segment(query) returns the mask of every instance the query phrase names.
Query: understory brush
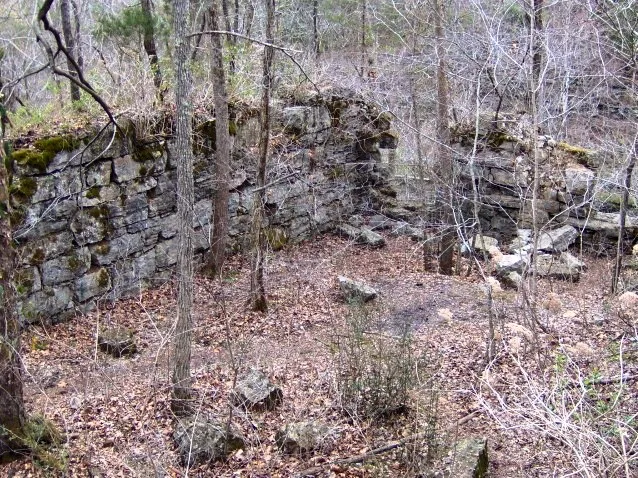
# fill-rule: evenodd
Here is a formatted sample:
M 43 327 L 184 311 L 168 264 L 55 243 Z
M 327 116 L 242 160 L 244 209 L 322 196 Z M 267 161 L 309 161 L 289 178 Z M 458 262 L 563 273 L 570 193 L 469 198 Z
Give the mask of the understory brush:
M 615 357 L 618 362 L 614 368 L 617 372 L 616 376 L 603 377 L 599 370 L 579 363 L 561 347 L 555 352 L 553 364 L 542 373 L 533 372 L 517 355 L 510 354 L 509 358 L 514 365 L 515 383 L 499 386 L 492 380 L 484 379 L 477 397 L 482 409 L 503 429 L 526 435 L 527 439 L 531 438 L 542 456 L 552 455 L 555 459 L 545 462 L 555 468 L 551 471 L 557 476 L 609 477 L 630 477 L 638 475 L 638 410 L 632 390 L 632 382 L 635 378 L 625 373 L 626 365 L 622 352 Z M 621 339 L 620 349 L 625 347 Z

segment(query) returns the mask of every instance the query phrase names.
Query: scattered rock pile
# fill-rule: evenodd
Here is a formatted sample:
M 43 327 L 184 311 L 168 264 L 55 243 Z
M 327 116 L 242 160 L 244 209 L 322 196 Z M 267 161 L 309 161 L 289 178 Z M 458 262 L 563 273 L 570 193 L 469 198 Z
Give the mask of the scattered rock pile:
M 534 247 L 532 230 L 526 229 L 518 229 L 516 238 L 510 244 L 499 247 L 498 239 L 488 236 L 475 236 L 469 244 L 465 244 L 463 250 L 467 252 L 473 250 L 480 254 L 487 254 L 494 263 L 497 277 L 506 285 L 515 287 L 519 285 L 524 274 L 532 273 L 532 254 Z M 567 225 L 541 233 L 537 242 L 533 267 L 537 277 L 544 277 L 561 280 L 578 281 L 586 266 L 583 262 L 568 251 L 579 236 L 578 232 L 573 226 Z

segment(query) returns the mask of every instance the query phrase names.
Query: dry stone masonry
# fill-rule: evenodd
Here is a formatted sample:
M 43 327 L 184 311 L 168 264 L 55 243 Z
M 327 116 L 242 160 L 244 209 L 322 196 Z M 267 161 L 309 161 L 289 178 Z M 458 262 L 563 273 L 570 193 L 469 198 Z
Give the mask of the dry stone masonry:
M 108 129 L 100 133 L 47 138 L 15 145 L 11 160 L 13 173 L 11 185 L 13 211 L 12 216 L 20 257 L 16 283 L 20 295 L 19 312 L 25 322 L 59 319 L 92 309 L 99 300 L 111 300 L 139 293 L 141 288 L 168 279 L 177 260 L 176 176 L 174 146 L 169 130 L 141 132 L 132 121 L 121 120 L 119 130 Z M 392 194 L 381 158 L 397 146 L 397 135 L 390 128 L 390 117 L 346 90 L 333 89 L 316 94 L 293 95 L 278 108 L 273 146 L 273 155 L 268 171 L 266 198 L 267 227 L 264 231 L 273 250 L 330 229 L 359 210 L 362 204 L 377 204 Z M 259 124 L 255 110 L 237 107 L 229 204 L 231 249 L 242 250 L 250 221 L 255 185 Z M 195 252 L 200 255 L 208 250 L 215 183 L 215 152 L 214 119 L 202 118 L 195 125 Z

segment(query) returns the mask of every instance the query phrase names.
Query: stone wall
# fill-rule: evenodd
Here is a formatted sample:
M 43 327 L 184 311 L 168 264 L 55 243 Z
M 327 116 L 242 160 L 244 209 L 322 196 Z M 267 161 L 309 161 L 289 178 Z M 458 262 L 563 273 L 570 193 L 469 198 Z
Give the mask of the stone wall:
M 16 285 L 20 298 L 19 311 L 23 321 L 57 320 L 92 309 L 98 300 L 111 300 L 138 293 L 141 288 L 169 279 L 177 259 L 176 174 L 170 127 L 155 128 L 155 133 L 141 133 L 132 121 L 120 120 L 121 129 L 44 139 L 19 145 L 12 154 L 12 216 L 19 253 Z M 267 221 L 266 235 L 274 249 L 330 229 L 344 217 L 394 194 L 387 186 L 387 173 L 380 158 L 396 147 L 398 138 L 390 129 L 389 117 L 347 91 L 335 90 L 293 98 L 279 105 L 273 137 L 273 155 L 268 168 L 266 200 Z M 230 247 L 234 252 L 243 249 L 253 204 L 259 124 L 254 110 L 237 107 L 230 203 Z M 195 123 L 195 251 L 201 257 L 208 248 L 211 229 L 212 197 L 215 186 L 214 121 L 204 118 Z M 161 124 L 170 124 L 170 119 L 162 119 Z
M 599 252 L 614 252 L 618 236 L 619 209 L 622 192 L 620 179 L 624 160 L 557 141 L 541 134 L 538 138 L 539 158 L 539 195 L 536 202 L 535 218 L 539 227 L 549 230 L 568 224 L 579 230 L 582 238 L 579 244 L 591 250 Z M 528 229 L 533 227 L 532 195 L 534 176 L 534 165 L 529 124 L 525 125 L 525 118 L 503 115 L 496 125 L 487 117 L 479 122 L 478 147 L 474 156 L 472 146 L 475 135 L 474 127 L 459 125 L 455 131 L 455 148 L 458 153 L 459 174 L 462 179 L 465 197 L 472 198 L 472 178 L 478 186 L 480 201 L 480 219 L 484 233 L 505 240 L 516 237 L 517 229 Z M 638 201 L 634 195 L 630 199 L 627 220 L 626 240 L 628 249 L 638 234 Z M 471 205 L 467 204 L 466 214 L 471 215 Z

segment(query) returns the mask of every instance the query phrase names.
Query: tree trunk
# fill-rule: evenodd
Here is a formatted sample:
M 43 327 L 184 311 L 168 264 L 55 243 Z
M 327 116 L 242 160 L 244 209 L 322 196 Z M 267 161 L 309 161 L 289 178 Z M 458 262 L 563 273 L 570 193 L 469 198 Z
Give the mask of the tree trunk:
M 532 61 L 533 65 L 532 70 L 532 77 L 533 83 L 536 87 L 540 86 L 540 79 L 541 75 L 543 43 L 542 39 L 543 25 L 543 18 L 542 11 L 544 7 L 544 0 L 532 0 L 532 10 L 533 20 L 532 24 L 534 30 L 532 46 L 533 56 Z
M 450 133 L 448 120 L 449 104 L 449 91 L 446 70 L 443 25 L 444 8 L 440 0 L 434 0 L 435 14 L 435 47 L 437 58 L 437 101 L 438 99 L 436 130 L 437 148 L 439 171 L 437 198 L 437 210 L 441 211 L 441 248 L 439 258 L 439 272 L 450 276 L 453 272 L 453 259 L 455 238 L 453 207 L 453 183 L 452 158 L 450 146 Z
M 184 415 L 191 412 L 190 401 L 192 393 L 190 371 L 192 323 L 193 283 L 193 238 L 192 238 L 194 194 L 192 140 L 192 81 L 190 67 L 188 63 L 190 43 L 187 33 L 190 26 L 190 0 L 174 0 L 175 69 L 176 75 L 175 99 L 177 104 L 176 123 L 177 187 L 178 241 L 177 273 L 178 277 L 178 306 L 174 342 L 174 363 L 172 377 L 172 410 L 178 415 Z
M 9 217 L 10 209 L 8 187 L 9 178 L 4 159 L 5 152 L 3 139 L 5 121 L 9 121 L 0 103 L 0 126 L 2 133 L 0 140 L 0 319 L 0 462 L 8 455 L 24 446 L 19 440 L 25 420 L 22 383 L 22 363 L 20 357 L 20 327 L 16 316 L 12 280 L 15 267 L 15 255 L 12 247 L 11 228 Z
M 265 294 L 263 257 L 265 248 L 265 240 L 263 232 L 266 166 L 270 151 L 270 101 L 273 77 L 272 70 L 274 51 L 272 47 L 264 46 L 262 90 L 262 102 L 260 114 L 261 131 L 259 141 L 259 159 L 256 196 L 254 203 L 254 210 L 252 228 L 252 241 L 251 280 L 251 305 L 254 310 L 265 312 L 267 308 L 267 302 Z M 272 45 L 274 36 L 275 0 L 265 0 L 266 6 L 266 42 Z
M 230 171 L 230 156 L 231 152 L 230 143 L 228 102 L 225 73 L 224 69 L 222 40 L 221 35 L 212 34 L 211 38 L 212 48 L 212 74 L 214 94 L 216 145 L 215 162 L 216 166 L 215 189 L 213 201 L 213 209 L 211 247 L 207 265 L 208 273 L 213 277 L 221 274 L 225 257 L 228 228 L 229 179 Z M 219 22 L 220 18 L 218 6 L 213 0 L 210 19 L 212 30 L 219 30 Z
M 626 214 L 630 196 L 632 177 L 638 155 L 638 134 L 634 139 L 634 143 L 625 172 L 624 183 L 624 188 L 620 211 L 619 226 L 615 265 L 612 279 L 611 292 L 615 293 L 619 292 L 618 285 L 622 268 L 622 260 L 624 253 L 624 240 L 626 225 Z
M 71 0 L 71 4 L 73 9 L 74 24 L 75 30 L 75 50 L 76 61 L 81 71 L 84 67 L 83 53 L 82 55 L 81 31 L 80 10 L 77 4 L 74 0 Z
M 162 81 L 162 77 L 155 40 L 154 29 L 154 22 L 152 12 L 151 0 L 141 0 L 140 4 L 145 20 L 143 40 L 144 49 L 148 57 L 152 75 L 153 75 L 153 82 L 157 92 L 160 102 L 163 102 Z
M 313 48 L 315 56 L 315 60 L 319 56 L 320 52 L 320 48 L 318 30 L 318 6 L 319 0 L 313 0 L 313 11 L 312 15 L 313 25 Z
M 74 32 L 71 25 L 70 0 L 60 0 L 60 11 L 65 45 L 69 54 L 75 61 L 76 57 L 76 45 Z M 74 82 L 70 82 L 70 92 L 72 101 L 80 101 L 80 91 L 78 86 Z M 67 58 L 67 67 L 69 72 L 74 78 L 78 78 L 78 74 L 71 62 Z

